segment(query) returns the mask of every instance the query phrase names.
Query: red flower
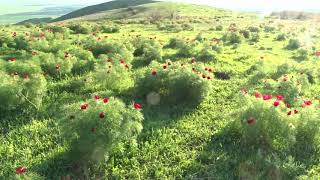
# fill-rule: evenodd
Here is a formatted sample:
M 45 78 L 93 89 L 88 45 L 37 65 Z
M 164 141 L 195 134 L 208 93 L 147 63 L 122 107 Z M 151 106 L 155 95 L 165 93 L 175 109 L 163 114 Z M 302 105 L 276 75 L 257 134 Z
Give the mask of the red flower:
M 10 58 L 9 61 L 14 62 L 16 61 L 16 58 Z
M 312 101 L 310 100 L 306 100 L 308 101 L 304 101 L 304 105 L 305 104 L 308 106 L 312 105 Z
M 97 95 L 96 95 L 93 97 L 97 100 L 101 98 L 101 96 Z
M 259 92 L 255 92 L 255 97 L 257 98 L 261 98 L 262 96 Z
M 209 69 L 206 67 L 205 70 L 206 71 Z
M 289 103 L 285 103 L 285 105 L 288 109 L 290 106 L 290 104 Z
M 206 75 L 204 74 L 202 74 L 202 78 L 206 78 Z
M 207 76 L 207 79 L 210 80 L 212 78 L 209 76 Z
M 103 112 L 102 111 L 99 115 L 99 116 L 102 120 L 105 116 L 105 113 Z
M 158 75 L 157 74 L 157 73 L 154 69 L 151 74 L 154 76 Z
M 89 104 L 83 104 L 85 105 L 81 105 L 81 109 L 84 110 L 86 110 L 88 108 Z
M 292 113 L 292 111 L 289 111 L 287 114 L 289 117 Z
M 207 70 L 210 72 L 212 72 L 212 69 L 210 68 Z
M 294 110 L 294 112 L 296 115 L 299 111 L 298 110 Z
M 25 167 L 20 167 L 16 168 L 16 173 L 21 174 L 22 174 L 28 171 L 29 170 Z
M 263 96 L 263 100 L 268 100 L 272 99 L 272 96 L 268 94 L 264 95 Z
M 284 97 L 280 95 L 279 95 L 275 97 L 278 98 L 276 99 L 280 101 L 284 100 Z
M 251 124 L 256 122 L 256 119 L 251 117 L 252 118 L 248 118 L 247 121 L 248 124 Z
M 124 64 L 125 62 L 122 58 L 120 61 L 121 64 Z
M 104 98 L 103 101 L 104 103 L 108 103 L 109 99 L 108 98 Z
M 163 65 L 163 69 L 167 69 L 167 65 Z
M 21 77 L 24 79 L 29 79 L 29 78 L 28 74 L 26 74 Z
M 273 106 L 277 107 L 278 106 L 281 104 L 277 101 L 276 100 L 273 104 Z
M 134 103 L 133 107 L 136 109 L 141 109 L 142 107 L 142 105 L 137 103 Z

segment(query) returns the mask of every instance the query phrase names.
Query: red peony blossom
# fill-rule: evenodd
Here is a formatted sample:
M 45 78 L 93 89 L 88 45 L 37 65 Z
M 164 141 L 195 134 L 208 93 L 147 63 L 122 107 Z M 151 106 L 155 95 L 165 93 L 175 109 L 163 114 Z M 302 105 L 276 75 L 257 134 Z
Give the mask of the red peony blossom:
M 16 58 L 10 58 L 9 61 L 14 62 L 16 61 Z
M 154 76 L 158 75 L 156 74 L 158 73 L 154 70 L 150 73 Z
M 248 118 L 247 121 L 248 124 L 251 124 L 256 122 L 256 119 L 252 117 L 250 118 Z
M 105 118 L 105 113 L 103 112 L 102 111 L 99 115 L 99 116 L 101 119 Z
M 134 103 L 133 107 L 136 109 L 141 109 L 142 107 L 142 105 L 137 103 Z
M 259 92 L 255 92 L 255 97 L 257 98 L 261 98 L 262 96 Z
M 22 174 L 27 172 L 29 170 L 25 167 L 20 167 L 16 168 L 16 173 L 18 174 Z
M 292 111 L 289 111 L 287 114 L 289 117 L 292 113 Z
M 99 100 L 101 97 L 102 96 L 96 95 L 95 94 L 94 99 Z
M 89 104 L 83 104 L 85 105 L 81 105 L 81 110 L 86 110 L 88 108 Z
M 280 101 L 284 100 L 284 97 L 280 95 L 278 95 L 277 97 L 276 95 L 276 99 Z
M 276 100 L 273 104 L 273 106 L 277 107 L 278 106 L 281 104 L 277 101 Z
M 308 100 L 304 101 L 304 105 L 305 104 L 308 106 L 312 105 L 312 101 L 311 100 Z
M 21 77 L 24 79 L 29 79 L 29 75 L 27 74 L 25 74 Z
M 268 100 L 272 99 L 272 96 L 268 94 L 264 95 L 263 96 L 263 100 Z
M 109 101 L 109 99 L 108 98 L 104 98 L 103 101 L 104 103 L 108 103 Z

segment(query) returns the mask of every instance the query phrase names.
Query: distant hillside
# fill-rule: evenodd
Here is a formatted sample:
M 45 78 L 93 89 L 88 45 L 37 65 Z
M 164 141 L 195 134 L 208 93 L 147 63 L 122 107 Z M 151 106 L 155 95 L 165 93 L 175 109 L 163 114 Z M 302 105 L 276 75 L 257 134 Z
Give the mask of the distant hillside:
M 228 18 L 232 18 L 234 16 L 241 16 L 247 14 L 249 18 L 257 16 L 253 13 L 246 13 L 216 8 L 210 6 L 202 5 L 198 5 L 186 3 L 181 3 L 153 1 L 139 0 L 141 1 L 134 1 L 142 4 L 132 6 L 127 4 L 122 8 L 118 8 L 112 9 L 108 6 L 108 10 L 104 10 L 100 9 L 102 11 L 92 13 L 87 15 L 77 17 L 68 19 L 67 17 L 55 19 L 54 21 L 58 21 L 60 19 L 65 19 L 63 21 L 86 21 L 109 20 L 146 20 L 144 19 L 153 20 L 169 18 L 181 19 L 186 18 L 190 18 L 194 21 L 200 18 L 215 19 L 214 21 L 219 21 L 220 18 L 224 18 L 226 23 L 227 20 L 228 22 Z M 123 2 L 128 2 L 128 0 L 121 0 L 117 1 L 113 1 L 108 3 Z M 143 4 L 141 2 L 149 2 Z M 115 7 L 120 7 L 119 5 Z M 73 14 L 73 12 L 69 14 Z
M 279 12 L 272 12 L 271 16 L 273 16 L 277 17 L 281 19 L 296 19 L 301 20 L 312 19 L 316 19 L 320 18 L 320 14 L 318 13 L 307 12 L 297 11 L 281 11 Z
M 77 6 L 71 5 L 73 6 L 69 6 L 55 7 L 57 6 L 51 7 L 47 7 L 43 8 L 40 10 L 36 10 L 34 11 L 17 13 L 7 14 L 0 15 L 0 24 L 17 23 L 25 20 L 39 18 L 47 18 L 49 17 L 56 18 L 65 14 L 69 13 L 78 9 L 82 8 L 84 6 Z
M 29 23 L 35 24 L 48 23 L 52 21 L 54 19 L 50 17 L 48 18 L 34 18 L 22 21 L 18 23 L 15 24 L 18 25 L 23 25 Z
M 105 11 L 123 8 L 131 7 L 140 5 L 145 4 L 154 3 L 158 1 L 148 0 L 114 0 L 116 1 L 112 1 L 96 5 L 86 7 L 75 11 L 68 14 L 62 16 L 58 18 L 53 20 L 53 22 L 61 21 L 69 19 L 75 18 L 92 14 L 95 14 L 100 12 Z

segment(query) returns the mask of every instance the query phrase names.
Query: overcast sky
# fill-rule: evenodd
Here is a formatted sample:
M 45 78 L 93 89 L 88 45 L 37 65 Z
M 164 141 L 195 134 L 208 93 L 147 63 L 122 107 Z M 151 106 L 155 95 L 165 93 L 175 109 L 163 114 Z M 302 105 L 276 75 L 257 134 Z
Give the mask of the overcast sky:
M 194 3 L 210 5 L 223 8 L 235 9 L 246 10 L 267 10 L 265 11 L 272 10 L 320 10 L 320 0 L 171 0 L 174 1 Z M 72 4 L 85 5 L 89 5 L 96 4 L 108 1 L 109 0 L 0 0 L 0 10 L 7 6 L 8 8 L 16 6 L 31 5 L 68 5 Z

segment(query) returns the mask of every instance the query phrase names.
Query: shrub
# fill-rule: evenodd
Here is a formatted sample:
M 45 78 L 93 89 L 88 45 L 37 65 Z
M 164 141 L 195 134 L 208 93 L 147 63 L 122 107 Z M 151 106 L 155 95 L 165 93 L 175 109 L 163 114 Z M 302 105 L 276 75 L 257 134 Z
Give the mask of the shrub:
M 252 42 L 256 42 L 254 43 L 259 42 L 260 37 L 259 34 L 260 33 L 252 33 L 250 41 Z
M 59 77 L 67 75 L 71 73 L 73 66 L 77 60 L 75 56 L 74 58 L 71 54 L 66 54 L 66 52 L 62 52 L 60 50 L 57 54 L 57 55 L 52 54 L 54 53 L 41 53 L 37 56 L 33 58 L 33 60 L 39 62 L 43 71 L 44 72 L 49 75 L 53 77 Z
M 116 33 L 120 32 L 120 27 L 115 25 L 103 25 L 102 27 L 101 25 L 102 32 L 105 33 Z
M 256 33 L 260 32 L 260 31 L 259 27 L 250 26 L 249 28 L 248 26 L 248 30 L 251 32 L 256 32 Z
M 135 45 L 134 57 L 140 57 L 135 59 L 138 59 L 136 60 L 142 62 L 142 64 L 146 65 L 150 64 L 153 60 L 157 61 L 161 61 L 162 59 L 162 48 L 160 44 L 155 40 L 151 39 L 139 38 L 132 43 Z
M 71 24 L 67 27 L 70 29 L 76 34 L 88 34 L 92 32 L 92 30 L 91 26 L 86 24 L 82 24 L 78 23 L 79 24 Z
M 105 40 L 97 41 L 92 39 L 88 39 L 83 42 L 84 44 L 85 49 L 87 49 L 91 51 L 96 58 L 103 54 L 107 55 L 110 57 L 115 56 L 119 56 L 127 62 L 131 62 L 133 60 L 133 56 L 131 51 L 129 47 L 126 43 L 107 40 Z
M 280 34 L 278 34 L 276 38 L 277 41 L 282 41 L 286 40 L 286 34 L 282 33 Z
M 121 92 L 128 89 L 133 86 L 134 81 L 133 83 L 132 74 L 130 70 L 128 69 L 131 67 L 122 60 L 119 60 L 122 62 L 116 61 L 106 62 L 106 61 L 96 64 L 95 71 L 93 75 L 93 79 L 94 83 L 95 84 L 101 88 L 111 90 L 117 92 Z M 110 58 L 109 61 L 111 60 Z
M 216 44 L 212 46 L 212 50 L 216 51 L 218 53 L 222 53 L 223 49 L 224 48 L 220 45 Z
M 215 27 L 215 30 L 218 31 L 222 31 L 223 30 L 223 26 L 221 25 L 219 25 Z
M 300 42 L 296 39 L 290 39 L 288 45 L 287 44 L 287 49 L 291 50 L 298 49 L 300 46 Z
M 216 62 L 216 60 L 217 60 L 215 51 L 214 51 L 208 46 L 204 46 L 203 48 L 198 55 L 197 59 L 201 61 L 208 62 Z
M 211 73 L 206 71 L 204 67 L 200 65 L 187 65 L 181 66 L 180 63 L 176 64 L 171 62 L 167 62 L 166 64 L 153 63 L 152 66 L 153 67 L 151 71 L 146 71 L 144 75 L 140 75 L 140 76 L 136 78 L 136 95 L 139 97 L 146 98 L 149 93 L 155 93 L 160 95 L 161 101 L 160 103 L 163 105 L 186 105 L 191 106 L 199 104 L 207 94 L 210 88 L 210 84 L 209 80 L 213 77 Z
M 222 38 L 221 38 L 224 43 L 231 44 L 237 44 L 241 43 L 241 38 L 239 34 L 235 32 L 227 32 L 229 33 L 225 33 Z
M 305 49 L 302 48 L 298 49 L 298 50 L 296 54 L 295 59 L 299 61 L 303 61 L 308 59 L 308 51 Z
M 25 110 L 28 110 L 34 107 L 37 111 L 40 107 L 44 96 L 46 91 L 46 80 L 42 75 L 38 74 L 22 74 L 16 73 L 9 75 L 5 73 L 0 71 L 1 78 L 0 81 L 0 102 L 1 100 L 0 109 L 1 113 L 5 114 L 12 110 L 17 110 L 21 108 Z
M 60 122 L 63 137 L 70 143 L 69 158 L 74 162 L 84 165 L 91 163 L 95 163 L 103 161 L 106 155 L 120 142 L 125 139 L 131 139 L 141 132 L 142 128 L 143 114 L 138 110 L 133 107 L 128 107 L 121 101 L 115 98 L 103 99 L 95 95 L 95 99 L 69 105 L 64 108 L 65 110 L 64 118 Z
M 166 47 L 175 49 L 176 48 L 177 48 L 184 44 L 186 42 L 182 39 L 178 38 L 171 38 L 168 45 Z
M 243 36 L 243 37 L 247 39 L 250 38 L 250 31 L 246 30 L 241 30 L 240 32 Z
M 192 25 L 188 24 L 182 24 L 182 26 L 181 26 L 184 31 L 193 31 L 194 29 L 194 27 Z
M 203 33 L 198 33 L 195 39 L 196 40 L 200 42 L 203 42 L 205 38 L 203 37 Z
M 176 54 L 176 56 L 181 57 L 187 58 L 189 57 L 193 57 L 195 54 L 195 44 L 186 42 L 184 43 L 179 45 L 178 50 Z
M 264 32 L 268 32 L 266 33 L 271 32 L 273 32 L 277 29 L 275 27 L 271 26 L 265 26 L 264 28 Z

